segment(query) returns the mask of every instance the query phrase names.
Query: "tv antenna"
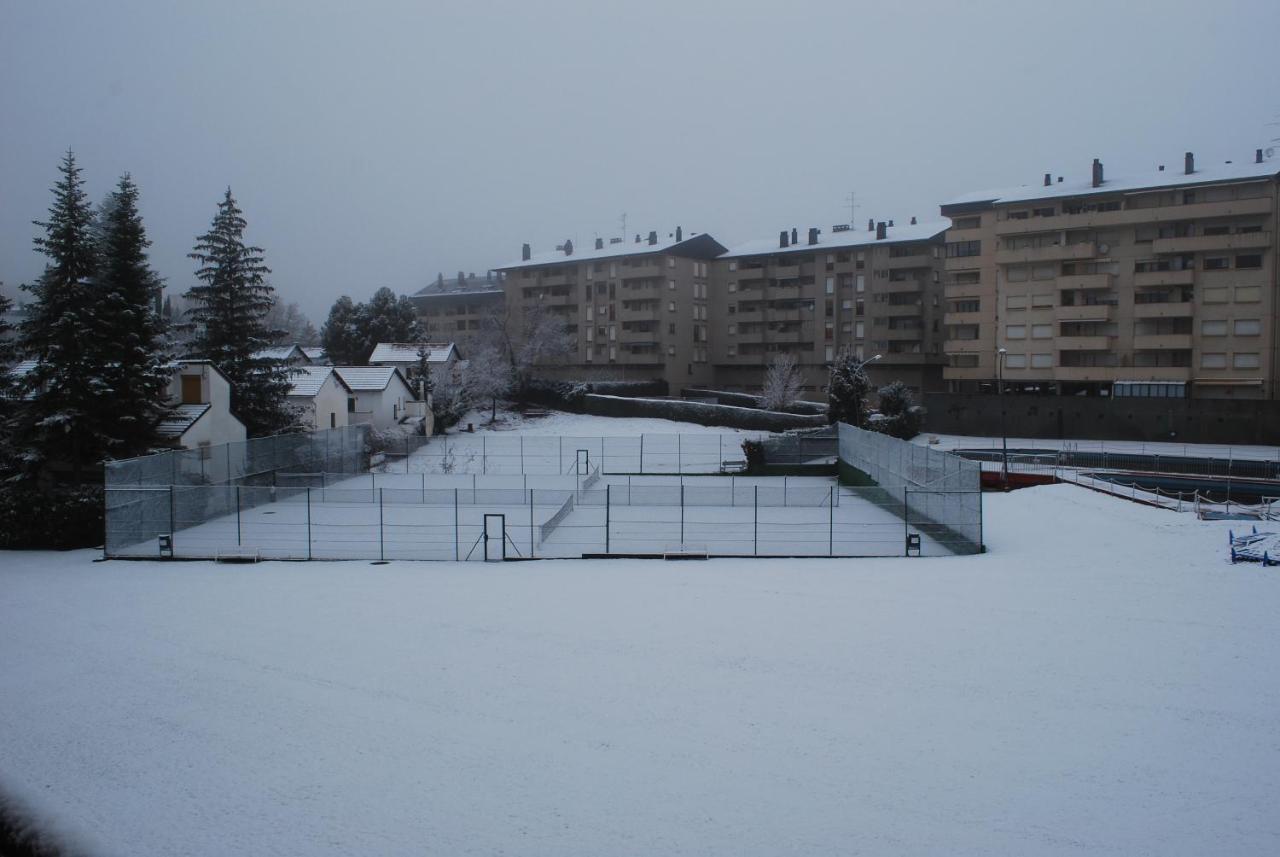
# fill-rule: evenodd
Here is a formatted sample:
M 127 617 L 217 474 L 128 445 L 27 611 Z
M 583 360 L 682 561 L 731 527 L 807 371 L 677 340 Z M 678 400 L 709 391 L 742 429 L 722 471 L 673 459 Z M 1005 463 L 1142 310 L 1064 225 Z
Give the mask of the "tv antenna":
M 622 241 L 625 243 L 627 236 L 627 215 L 624 211 L 620 217 Z
M 852 229 L 856 224 L 856 210 L 859 206 L 856 202 L 856 192 L 851 190 L 847 196 L 847 202 L 849 206 L 850 214 L 849 224 Z

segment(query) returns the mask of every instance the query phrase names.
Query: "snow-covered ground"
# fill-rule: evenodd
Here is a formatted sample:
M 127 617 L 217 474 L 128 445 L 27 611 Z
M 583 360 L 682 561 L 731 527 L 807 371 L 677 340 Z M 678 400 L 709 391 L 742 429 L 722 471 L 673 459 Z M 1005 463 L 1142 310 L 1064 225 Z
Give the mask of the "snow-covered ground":
M 468 413 L 449 434 L 460 433 L 469 423 L 474 425 L 476 432 L 504 432 L 515 431 L 529 435 L 559 435 L 567 437 L 605 437 L 636 436 L 642 434 L 720 434 L 757 435 L 765 433 L 715 426 L 706 426 L 694 423 L 652 418 L 609 417 L 551 411 L 544 417 L 526 418 L 518 412 L 499 409 L 497 422 L 489 424 L 490 410 L 481 410 Z
M 880 560 L 560 561 L 483 566 L 448 563 L 272 563 L 254 566 L 93 561 L 93 552 L 9 554 L 0 561 L 0 784 L 26 800 L 49 825 L 98 854 L 623 854 L 1256 855 L 1280 851 L 1280 633 L 1280 576 L 1272 569 L 1226 563 L 1226 522 L 1202 522 L 1060 484 L 987 498 L 987 556 Z
M 1223 445 L 1113 440 L 1067 440 L 1020 438 L 1009 437 L 1006 444 L 1010 450 L 1056 450 L 1069 449 L 1081 451 L 1135 454 L 1244 459 L 1251 460 L 1280 461 L 1280 446 Z M 913 443 L 932 445 L 942 450 L 963 449 L 1001 449 L 1002 439 L 997 437 L 949 435 L 925 432 L 914 438 Z

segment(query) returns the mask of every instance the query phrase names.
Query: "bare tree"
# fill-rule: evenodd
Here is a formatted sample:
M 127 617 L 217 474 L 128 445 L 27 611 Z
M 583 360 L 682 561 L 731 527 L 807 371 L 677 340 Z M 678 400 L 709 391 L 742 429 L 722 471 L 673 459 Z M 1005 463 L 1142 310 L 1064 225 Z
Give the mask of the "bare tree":
M 508 306 L 493 307 L 482 321 L 480 329 L 470 339 L 467 353 L 493 349 L 505 358 L 509 367 L 509 388 L 513 387 L 518 391 L 523 390 L 538 366 L 566 358 L 574 352 L 575 344 L 563 315 L 551 311 L 539 304 L 535 304 L 521 313 Z
M 767 410 L 782 410 L 798 398 L 802 385 L 802 378 L 796 358 L 790 354 L 783 353 L 778 355 L 767 369 L 761 396 L 761 405 Z
M 496 419 L 496 407 L 497 399 L 505 395 L 511 390 L 513 382 L 513 372 L 511 363 L 499 349 L 493 346 L 481 346 L 470 355 L 463 373 L 463 384 L 468 398 L 474 402 L 490 401 L 491 407 L 491 422 Z

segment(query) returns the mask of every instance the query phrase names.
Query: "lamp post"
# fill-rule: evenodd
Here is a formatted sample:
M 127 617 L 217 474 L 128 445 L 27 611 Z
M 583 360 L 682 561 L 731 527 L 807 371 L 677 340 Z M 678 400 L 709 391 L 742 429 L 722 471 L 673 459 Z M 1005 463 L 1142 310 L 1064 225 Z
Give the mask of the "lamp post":
M 1008 460 L 1005 409 L 1003 401 L 1003 371 L 1007 350 L 1001 346 L 997 351 L 997 360 L 998 400 L 1000 411 L 1000 421 L 1002 440 L 1002 489 L 1008 492 Z

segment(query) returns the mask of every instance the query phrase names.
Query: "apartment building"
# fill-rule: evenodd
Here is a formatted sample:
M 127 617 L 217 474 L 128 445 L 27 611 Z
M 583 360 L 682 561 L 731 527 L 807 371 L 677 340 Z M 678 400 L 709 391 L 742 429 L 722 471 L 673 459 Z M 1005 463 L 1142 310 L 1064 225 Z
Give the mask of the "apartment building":
M 818 228 L 782 230 L 776 240 L 755 241 L 735 247 L 716 260 L 712 288 L 712 349 L 715 384 L 723 389 L 759 391 L 768 364 L 779 354 L 794 354 L 803 373 L 805 398 L 823 399 L 831 361 L 842 351 L 852 351 L 859 359 L 868 360 L 867 371 L 875 386 L 901 379 L 917 393 L 941 389 L 943 363 L 942 291 L 943 241 L 948 221 L 917 223 L 913 217 L 908 225 L 895 226 L 893 222 L 869 222 L 866 232 L 840 223 L 825 234 Z
M 1101 161 L 1095 160 L 1086 181 L 1066 181 L 1047 172 L 1037 185 L 970 194 L 942 205 L 941 213 L 953 221 L 945 236 L 944 286 L 947 365 L 943 374 L 952 392 L 993 392 L 1002 375 L 1006 391 L 1074 395 L 1276 399 L 1280 365 L 1277 346 L 1280 279 L 1275 256 L 1275 233 L 1280 204 L 1280 165 L 1269 151 L 1257 150 L 1245 161 L 1204 164 L 1187 152 L 1181 164 L 1159 167 L 1144 175 L 1108 179 Z
M 577 248 L 568 240 L 549 253 L 533 254 L 528 243 L 523 246 L 521 260 L 500 267 L 508 310 L 518 330 L 524 330 L 530 313 L 547 312 L 563 318 L 575 345 L 571 357 L 543 368 L 545 376 L 571 378 L 666 379 L 672 389 L 711 383 L 710 340 L 711 315 L 709 289 L 712 261 L 727 249 L 707 234 L 685 234 L 679 226 L 663 239 L 653 230 L 644 238 L 637 233 L 634 241 L 596 239 L 592 247 Z
M 472 273 L 468 276 L 451 279 L 440 278 L 409 297 L 421 321 L 426 338 L 445 341 L 463 340 L 481 330 L 490 320 L 501 317 L 504 299 L 500 276 L 491 271 L 481 278 Z

